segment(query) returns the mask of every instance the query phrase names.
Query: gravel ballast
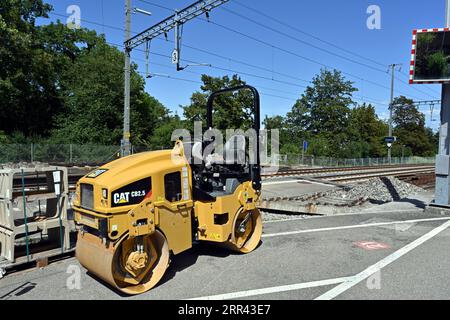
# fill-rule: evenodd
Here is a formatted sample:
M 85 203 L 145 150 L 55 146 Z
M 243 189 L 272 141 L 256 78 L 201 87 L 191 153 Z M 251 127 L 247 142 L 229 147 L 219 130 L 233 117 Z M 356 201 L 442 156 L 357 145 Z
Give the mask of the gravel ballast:
M 334 189 L 327 192 L 317 199 L 309 202 L 318 208 L 316 214 L 331 215 L 345 213 L 359 213 L 363 209 L 367 210 L 372 206 L 376 206 L 395 201 L 399 201 L 406 198 L 413 197 L 426 191 L 421 188 L 393 177 L 377 177 L 358 184 L 351 185 L 341 188 Z M 305 214 L 305 211 L 291 214 L 274 213 L 264 212 L 264 209 L 262 214 L 265 221 L 297 219 L 310 217 L 311 215 Z M 304 203 L 299 203 L 299 211 L 304 210 Z
M 327 193 L 326 197 L 335 197 L 345 199 L 352 199 L 365 198 L 377 202 L 382 202 L 384 203 L 394 201 L 398 201 L 409 196 L 424 192 L 425 190 L 419 187 L 402 181 L 394 177 L 382 177 L 380 178 L 373 178 L 363 183 L 352 186 L 349 190 L 334 190 Z

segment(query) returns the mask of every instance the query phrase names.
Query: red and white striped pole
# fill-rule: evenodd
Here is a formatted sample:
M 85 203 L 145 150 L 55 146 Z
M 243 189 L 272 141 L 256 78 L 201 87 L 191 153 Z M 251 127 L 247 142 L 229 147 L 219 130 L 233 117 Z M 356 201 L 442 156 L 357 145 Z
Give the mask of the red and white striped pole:
M 450 84 L 442 84 L 442 100 L 440 116 L 441 120 L 439 138 L 439 153 L 436 159 L 436 178 L 435 199 L 434 204 L 439 206 L 450 207 L 450 133 L 450 129 L 449 125 L 450 121 Z M 446 28 L 450 28 L 450 0 L 446 0 Z

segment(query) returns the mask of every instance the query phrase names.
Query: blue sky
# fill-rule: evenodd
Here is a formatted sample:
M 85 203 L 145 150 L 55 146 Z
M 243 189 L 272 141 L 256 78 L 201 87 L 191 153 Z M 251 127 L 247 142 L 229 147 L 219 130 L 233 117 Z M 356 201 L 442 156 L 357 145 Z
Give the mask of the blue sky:
M 387 66 L 392 63 L 403 63 L 403 68 L 396 81 L 396 95 L 406 95 L 416 100 L 427 100 L 440 99 L 441 85 L 408 85 L 408 78 L 412 31 L 416 28 L 444 27 L 445 15 L 445 0 L 420 1 L 416 0 L 347 0 L 343 1 L 323 0 L 310 1 L 302 0 L 232 0 L 210 13 L 210 20 L 220 25 L 236 30 L 250 37 L 243 36 L 197 18 L 184 26 L 183 43 L 182 59 L 211 64 L 215 68 L 207 67 L 191 67 L 178 73 L 168 57 L 173 49 L 173 43 L 158 39 L 154 40 L 151 45 L 150 68 L 152 72 L 182 79 L 178 80 L 160 76 L 147 79 L 146 90 L 174 112 L 182 115 L 181 105 L 189 104 L 191 93 L 200 88 L 200 74 L 205 73 L 216 76 L 233 75 L 225 69 L 238 71 L 247 83 L 256 86 L 261 92 L 262 115 L 285 115 L 303 91 L 305 86 L 320 69 L 322 64 L 343 71 L 348 79 L 354 81 L 359 91 L 355 94 L 357 102 L 367 101 L 376 106 L 377 113 L 384 119 L 388 114 L 390 77 Z M 66 21 L 68 5 L 78 5 L 81 10 L 82 26 L 105 34 L 108 42 L 122 45 L 124 37 L 124 0 L 46 0 L 55 7 L 50 19 Z M 174 9 L 182 9 L 195 0 L 132 0 L 133 6 L 152 12 L 152 16 L 137 14 L 132 17 L 132 32 L 140 32 L 170 15 L 170 11 L 152 4 Z M 381 30 L 368 30 L 366 22 L 369 16 L 366 11 L 370 5 L 378 5 L 381 10 Z M 439 106 L 435 106 L 432 122 L 429 108 L 424 105 L 420 110 L 426 114 L 427 125 L 437 130 L 439 121 Z M 132 54 L 133 61 L 139 65 L 139 70 L 145 72 L 145 53 L 135 49 Z M 296 28 L 299 32 L 239 5 L 239 2 Z M 218 55 L 211 55 L 188 47 L 204 50 Z M 174 37 L 173 32 L 168 35 L 171 41 Z M 255 20 L 259 25 L 244 18 Z M 349 50 L 342 51 L 334 46 Z M 305 35 L 302 31 L 315 37 Z

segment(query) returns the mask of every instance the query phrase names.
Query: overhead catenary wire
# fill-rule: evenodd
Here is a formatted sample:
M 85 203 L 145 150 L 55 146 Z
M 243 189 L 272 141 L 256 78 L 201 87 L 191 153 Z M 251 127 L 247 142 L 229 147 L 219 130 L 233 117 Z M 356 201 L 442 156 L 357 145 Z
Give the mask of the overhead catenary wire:
M 327 64 L 318 61 L 311 58 L 306 57 L 299 54 L 290 50 L 282 48 L 278 46 L 269 43 L 265 41 L 249 35 L 242 32 L 220 24 L 212 21 L 208 23 L 210 23 L 232 32 L 239 34 L 242 36 L 270 47 L 274 46 L 273 47 L 280 51 L 293 56 L 309 62 L 315 64 L 319 65 L 324 68 L 329 69 L 336 69 L 336 68 Z M 341 71 L 343 74 L 356 79 L 373 85 L 384 89 L 389 90 L 389 87 L 374 81 L 366 79 L 362 77 L 345 71 Z M 406 96 L 410 96 L 414 98 L 419 98 L 409 94 L 396 90 L 397 92 Z
M 167 79 L 180 81 L 198 84 L 203 86 L 203 82 L 179 77 L 175 77 L 170 75 L 164 74 L 158 74 L 154 73 L 156 74 L 151 74 L 153 78 L 154 77 L 158 77 L 167 78 Z M 263 96 L 273 97 L 281 99 L 291 101 L 295 101 L 299 99 L 297 98 L 291 98 L 283 96 L 271 94 L 272 93 L 263 92 L 259 92 Z M 360 98 L 355 96 L 350 97 L 357 101 L 359 101 L 365 103 L 369 102 L 370 105 L 374 104 L 373 103 L 388 106 L 388 104 L 384 104 L 373 99 L 371 104 L 369 100 L 364 98 Z M 137 71 L 138 73 L 142 75 L 146 75 L 146 72 L 141 71 Z M 266 90 L 269 88 L 265 88 L 261 86 L 256 86 L 258 87 Z M 159 66 L 167 67 L 168 66 L 162 65 Z
M 201 85 L 205 84 L 204 83 L 200 81 L 189 79 L 179 77 L 175 77 L 170 75 L 164 74 L 151 73 L 152 78 L 153 77 L 157 77 L 168 78 L 168 79 L 181 81 L 193 83 Z M 260 92 L 260 95 L 264 96 L 268 96 L 277 98 L 291 101 L 295 101 L 297 99 L 295 98 L 291 98 L 264 92 Z M 138 73 L 142 75 L 146 75 L 146 72 L 141 71 L 137 71 Z
M 383 102 L 372 98 L 366 97 L 358 97 L 354 96 L 355 100 L 362 102 L 367 102 L 376 104 L 384 106 L 389 106 L 389 104 Z M 166 58 L 170 58 L 170 56 L 162 53 L 152 52 L 153 55 L 162 57 Z M 201 75 L 202 73 L 191 71 L 193 70 L 185 70 L 183 71 L 192 74 Z M 240 72 L 236 70 L 231 70 L 224 68 L 218 68 L 220 70 L 226 69 L 227 71 L 235 73 L 240 74 Z M 295 93 L 291 93 L 283 92 L 279 90 L 275 89 L 268 89 L 267 87 L 263 89 L 266 89 L 276 91 L 289 94 L 295 95 Z M 170 68 L 169 66 L 153 62 L 153 64 L 166 68 Z M 124 45 L 108 42 L 108 44 L 115 46 L 122 47 Z M 139 61 L 145 62 L 145 60 L 133 57 L 133 59 Z M 297 84 L 290 84 L 298 87 L 305 87 Z M 198 63 L 190 60 L 187 60 L 187 62 Z M 168 78 L 175 79 L 176 77 L 169 76 Z M 272 80 L 271 78 L 265 77 L 266 80 Z M 201 82 L 196 81 L 194 79 L 194 83 L 201 83 Z M 216 67 L 212 65 L 208 67 L 214 68 L 218 67 Z M 136 49 L 136 51 L 143 51 L 140 49 Z M 263 88 L 262 85 L 258 87 Z M 290 98 L 284 97 L 282 97 L 288 99 Z M 295 100 L 299 98 L 297 97 Z M 159 75 L 162 76 L 164 75 Z
M 386 102 L 380 101 L 369 97 L 352 95 L 352 99 L 365 103 L 374 104 L 385 106 L 389 106 L 390 105 Z M 292 98 L 280 96 L 275 96 L 282 98 L 290 100 L 299 100 L 298 93 L 284 91 L 282 90 L 271 88 L 259 85 L 257 85 L 257 87 L 262 89 L 290 95 L 295 96 L 295 98 Z M 172 67 L 168 65 L 163 64 L 154 62 L 153 64 L 160 67 L 168 69 L 172 69 Z M 185 72 L 192 74 L 198 75 L 202 75 L 202 73 L 193 71 L 191 70 L 186 70 Z M 145 60 L 141 59 L 138 58 L 134 60 L 138 60 L 143 61 Z M 202 82 L 196 81 L 196 83 L 202 84 Z M 158 74 L 158 76 L 165 76 L 167 75 L 162 75 Z
M 276 29 L 266 24 L 257 21 L 239 13 L 227 8 L 221 8 L 222 10 L 227 12 L 240 18 L 251 22 L 254 24 L 266 29 L 300 43 L 311 47 L 315 49 L 337 57 L 355 64 L 383 73 L 385 72 L 385 70 L 378 68 L 372 66 L 355 60 L 326 49 L 320 47 L 298 38 L 282 31 Z
M 249 76 L 253 76 L 259 78 L 270 81 L 279 82 L 302 88 L 306 88 L 306 86 L 302 86 L 297 84 L 274 79 L 275 78 L 266 77 L 258 75 L 251 74 L 247 72 L 243 72 L 236 70 L 210 65 L 211 68 L 220 70 Z M 112 29 L 119 31 L 124 31 L 124 29 L 117 27 L 89 20 L 84 19 L 81 21 L 95 25 Z M 213 55 L 232 61 L 237 61 L 237 60 L 229 58 L 201 49 L 187 45 L 184 46 L 194 49 Z M 260 86 L 260 88 L 267 90 L 278 92 L 285 94 L 295 95 L 297 94 L 276 89 Z M 176 77 L 170 76 L 166 76 L 166 78 L 188 82 L 195 83 L 201 83 L 195 80 L 189 81 L 187 79 Z M 272 70 L 265 68 L 249 64 L 245 62 L 240 61 L 239 63 L 248 65 L 255 68 L 259 68 L 266 71 L 271 72 Z M 151 52 L 152 55 L 160 56 L 165 58 L 169 58 L 171 56 L 155 52 Z M 295 100 L 299 98 L 290 98 L 277 95 L 269 95 L 271 96 L 288 100 Z M 110 45 L 123 48 L 124 46 L 120 44 L 110 42 L 106 42 Z M 154 62 L 151 63 L 162 67 L 169 68 L 168 66 Z M 188 70 L 184 70 L 184 71 L 192 74 L 196 74 L 200 75 L 202 73 L 198 73 Z M 133 60 L 138 60 L 146 63 L 146 60 L 134 57 Z M 54 13 L 51 14 L 58 16 L 65 17 L 65 15 Z M 370 99 L 375 103 L 382 105 L 382 103 L 378 102 L 374 99 Z M 135 51 L 145 52 L 145 50 L 137 49 Z M 190 60 L 184 60 L 192 63 L 198 63 Z M 286 75 L 275 71 L 274 73 L 279 74 L 286 76 Z M 305 82 L 309 82 L 303 79 L 298 79 Z M 163 76 L 162 74 L 157 76 Z
M 261 95 L 265 96 L 269 96 L 278 98 L 291 101 L 295 101 L 298 100 L 297 94 L 295 93 L 283 91 L 258 85 L 257 87 L 266 90 L 278 92 L 292 95 L 297 97 L 289 97 L 271 94 L 270 93 L 262 92 Z M 161 77 L 170 79 L 175 80 L 187 82 L 203 85 L 204 83 L 200 81 L 178 77 L 173 76 L 165 74 L 153 73 L 149 73 L 153 77 Z M 155 62 L 152 64 L 165 68 L 171 68 L 171 66 Z M 185 70 L 185 72 L 198 75 L 202 75 L 202 73 L 189 70 Z M 142 75 L 147 75 L 147 72 L 140 71 L 138 70 L 137 72 Z M 362 99 L 355 96 L 354 99 L 360 101 L 367 102 Z M 156 53 L 157 56 L 169 57 L 163 54 Z M 145 61 L 144 59 L 134 58 L 134 60 Z M 372 99 L 372 101 L 377 102 L 377 101 Z M 112 45 L 117 45 L 116 43 Z M 368 100 L 370 99 L 365 99 Z M 378 103 L 381 104 L 383 103 Z
M 258 14 L 259 15 L 264 17 L 286 27 L 297 32 L 307 36 L 320 42 L 339 50 L 352 55 L 359 58 L 366 60 L 384 68 L 388 65 L 375 60 L 371 58 L 366 57 L 360 54 L 342 47 L 335 44 L 329 41 L 323 39 L 317 36 L 307 32 L 295 26 L 294 26 L 267 14 L 253 7 L 248 6 L 236 0 L 231 1 L 239 6 L 240 6 Z
M 411 86 L 408 81 L 406 81 L 399 79 L 396 76 L 396 79 L 405 84 L 409 86 L 413 89 L 417 91 L 425 94 L 431 97 L 435 98 L 435 96 L 433 96 L 425 92 L 420 89 L 419 89 L 415 86 Z M 442 94 L 436 90 L 432 89 L 429 84 L 427 89 L 432 92 L 433 92 L 438 95 Z M 409 75 L 404 72 L 401 70 L 400 69 L 399 73 L 405 76 L 409 79 Z
M 278 89 L 271 88 L 266 86 L 258 85 L 256 86 L 261 89 L 289 95 L 293 96 L 294 97 L 276 96 L 278 97 L 291 100 L 295 100 L 298 99 L 299 93 L 291 92 Z M 161 67 L 167 69 L 173 69 L 173 66 L 172 66 L 165 64 L 154 62 L 152 62 L 153 65 Z M 185 70 L 186 73 L 188 73 L 196 75 L 201 76 L 203 73 L 190 70 Z M 146 60 L 137 58 L 133 58 L 133 60 L 135 60 L 144 62 Z M 167 75 L 155 74 L 153 72 L 152 76 L 165 76 Z M 196 81 L 196 83 L 200 83 L 203 84 L 202 82 Z
M 341 55 L 333 52 L 329 50 L 321 48 L 298 38 L 276 29 L 271 27 L 266 24 L 261 23 L 255 20 L 226 8 L 220 8 L 229 13 L 251 22 L 261 27 L 276 33 L 284 36 L 290 39 L 309 46 L 321 51 L 325 52 L 329 54 L 345 60 L 355 64 L 357 64 L 375 71 L 382 73 L 386 73 L 385 70 L 379 68 L 373 67 L 367 64 L 359 62 L 355 60 Z M 411 87 L 412 89 L 427 95 L 434 98 L 435 97 L 430 94 L 420 90 L 415 87 Z M 398 78 L 396 79 L 405 84 L 409 85 L 410 84 Z
M 158 8 L 174 12 L 177 11 L 173 9 L 159 4 L 157 3 L 152 2 L 144 0 L 137 0 L 143 3 L 145 3 L 151 5 L 155 7 L 159 7 Z
M 251 77 L 262 79 L 279 83 L 291 86 L 303 88 L 307 88 L 307 86 L 301 85 L 297 83 L 290 82 L 282 80 L 274 79 L 270 77 L 242 71 L 210 64 L 202 67 L 206 67 L 218 70 L 234 73 L 240 75 L 245 75 Z M 168 58 L 170 59 L 171 57 L 170 55 L 156 52 L 150 52 L 151 56 L 152 55 Z M 193 64 L 200 64 L 199 62 L 188 59 L 183 59 L 183 61 Z M 122 45 L 110 42 L 107 42 L 108 44 L 120 47 L 124 47 Z M 145 50 L 140 49 L 135 49 L 135 51 L 145 52 Z
M 247 20 L 259 26 L 267 29 L 274 32 L 306 45 L 340 58 L 348 61 L 371 69 L 382 73 L 386 73 L 384 69 L 376 68 L 364 63 L 359 62 L 355 60 L 338 54 L 329 50 L 322 48 L 303 40 L 271 27 L 266 24 L 261 23 L 244 15 L 238 13 L 230 9 L 222 7 L 220 9 L 246 20 Z M 277 19 L 274 18 L 255 9 L 242 4 L 236 1 L 232 1 L 241 6 L 258 13 L 269 19 L 289 27 L 295 30 L 334 47 L 352 54 L 367 60 L 368 59 L 358 54 L 353 53 L 350 51 L 342 48 L 303 31 Z M 164 6 L 158 5 L 148 1 L 143 0 L 139 0 L 141 2 L 157 6 L 166 10 L 172 10 L 169 8 Z M 376 64 L 380 65 L 384 68 L 388 65 L 375 62 Z
M 273 78 L 260 75 L 253 74 L 248 72 L 244 72 L 222 67 L 210 65 L 211 68 L 220 70 L 249 76 L 264 79 L 271 81 L 278 82 L 284 84 L 303 88 L 307 88 L 304 86 L 290 82 L 279 80 Z M 229 58 L 201 49 L 190 46 L 185 44 L 184 46 L 194 50 L 201 51 L 205 53 L 233 61 L 237 62 L 239 60 Z M 116 30 L 120 31 L 124 31 L 124 29 L 117 27 L 111 26 L 96 22 L 83 19 L 82 21 L 88 23 L 99 26 L 106 27 Z M 279 72 L 274 71 L 274 73 L 287 77 L 293 78 L 295 80 L 301 81 L 307 83 L 311 83 L 309 81 L 295 77 Z M 237 63 L 243 64 L 248 66 L 266 71 L 271 71 L 271 70 L 244 62 L 241 61 Z M 150 54 L 162 56 L 168 58 L 172 58 L 168 55 L 165 55 L 153 52 Z M 108 44 L 121 47 L 125 47 L 123 45 L 110 42 L 107 42 Z M 200 63 L 189 60 L 183 59 L 184 61 L 196 64 Z M 51 13 L 57 16 L 65 17 L 65 15 L 55 13 Z M 146 50 L 134 49 L 138 51 L 144 52 Z M 167 41 L 174 42 L 169 40 Z
M 364 97 L 365 98 L 362 97 L 358 99 L 354 99 L 363 102 L 370 102 L 375 103 L 379 105 L 385 106 L 389 106 L 389 104 L 380 101 L 372 98 Z M 223 70 L 234 73 L 241 74 L 245 75 L 245 74 L 235 70 L 231 70 L 226 68 L 215 67 L 211 65 L 210 67 L 213 68 L 220 70 Z M 152 54 L 163 57 L 169 58 L 170 56 L 163 54 L 154 52 Z M 197 63 L 197 62 L 189 60 L 185 60 L 188 62 L 193 63 Z M 201 74 L 189 70 L 190 73 L 195 74 Z M 291 85 L 301 87 L 305 87 L 295 84 L 292 83 Z M 264 78 L 264 79 L 269 80 L 271 80 L 271 78 L 265 77 Z
M 297 27 L 287 23 L 286 22 L 273 17 L 253 7 L 248 6 L 236 0 L 233 0 L 232 2 L 257 14 L 277 23 L 297 32 L 307 36 L 320 42 L 354 56 L 367 61 L 384 68 L 387 67 L 387 64 L 382 63 L 371 58 L 369 58 L 360 54 L 337 45 L 329 41 L 323 39 L 305 31 Z M 413 89 L 424 94 L 429 95 L 429 94 L 413 86 Z M 405 77 L 409 78 L 409 75 L 401 71 L 399 72 Z M 441 94 L 435 90 L 428 88 L 430 92 L 431 91 L 437 94 Z M 398 79 L 402 83 L 409 85 L 409 83 Z
M 280 47 L 234 29 L 209 20 L 197 16 L 199 20 L 210 23 L 229 31 L 265 45 L 307 61 L 311 63 L 317 64 L 328 69 L 337 69 L 334 67 L 323 63 Z M 235 12 L 222 6 L 220 9 L 234 14 L 242 18 L 250 21 L 262 27 L 284 35 L 294 40 L 299 41 L 303 44 L 307 42 L 258 22 L 248 17 Z M 371 66 L 343 56 L 334 53 L 328 50 L 314 46 L 318 49 L 329 53 L 347 60 L 367 67 L 381 73 L 386 73 L 384 69 L 375 68 Z M 390 91 L 389 87 L 345 71 L 341 72 L 348 76 L 371 84 Z M 138 0 L 144 3 L 161 8 L 162 9 L 170 11 L 174 11 L 174 10 L 165 6 L 146 0 Z M 397 89 L 396 92 L 402 95 L 411 97 L 416 99 L 420 99 L 419 97 L 408 94 Z M 435 97 L 414 87 L 408 87 L 412 89 L 434 98 Z M 401 82 L 409 86 L 409 83 L 400 80 Z
M 223 55 L 216 53 L 200 48 L 195 47 L 184 43 L 183 46 L 187 48 L 213 56 L 220 58 L 227 61 L 232 62 L 263 71 L 269 72 L 275 74 L 288 78 L 306 83 L 312 82 L 304 79 L 285 73 L 277 71 L 261 66 L 260 66 L 247 62 L 233 58 L 227 57 Z M 125 31 L 125 29 L 118 27 L 96 22 L 91 20 L 81 19 L 81 21 L 89 24 L 96 25 L 96 26 L 109 28 L 113 30 L 120 31 Z M 161 38 L 155 38 L 158 40 L 174 43 L 174 41 L 169 39 Z M 57 16 L 65 17 L 65 15 L 55 13 L 51 13 Z M 137 32 L 132 31 L 133 34 L 137 34 Z
M 262 89 L 281 93 L 288 94 L 295 96 L 296 97 L 289 97 L 264 93 L 263 91 L 262 95 L 270 96 L 279 98 L 287 100 L 298 100 L 299 98 L 296 93 L 288 92 L 266 87 L 265 86 L 257 85 L 257 87 Z M 389 104 L 378 100 L 365 97 L 355 96 L 351 96 L 352 99 L 358 101 L 365 103 L 382 105 L 385 106 L 389 106 Z M 153 73 L 152 76 L 157 77 L 162 77 L 177 80 L 199 84 L 203 85 L 203 82 L 200 81 L 171 76 L 171 75 Z M 154 62 L 153 64 L 165 68 L 170 69 L 173 67 L 163 64 Z M 201 73 L 192 71 L 190 70 L 185 71 L 192 74 L 201 75 Z M 139 70 L 138 73 L 145 75 L 145 73 Z M 142 61 L 142 59 L 136 59 Z
M 203 82 L 196 80 L 189 79 L 163 74 L 153 73 L 149 73 L 153 77 L 161 77 L 170 79 L 175 80 L 187 82 L 203 85 Z M 261 95 L 269 96 L 287 100 L 291 101 L 295 101 L 298 97 L 292 98 L 294 97 L 288 97 L 277 95 L 262 92 Z M 266 90 L 278 92 L 287 94 L 296 95 L 298 94 L 275 89 L 262 86 L 257 86 L 260 88 Z M 152 64 L 165 68 L 171 68 L 170 66 L 155 62 L 152 62 Z M 164 58 L 169 58 L 170 56 L 163 54 L 154 52 L 150 53 L 158 56 L 166 57 Z M 196 72 L 189 70 L 185 70 L 185 72 L 197 75 L 202 75 L 202 73 Z M 139 71 L 136 72 L 147 77 L 148 73 L 147 72 Z M 119 47 L 123 45 L 108 42 L 108 44 Z M 145 62 L 145 59 L 134 58 L 132 59 L 140 61 Z
M 200 18 L 196 18 L 218 26 L 227 30 L 261 43 L 265 45 L 276 49 L 280 51 L 319 65 L 328 69 L 334 69 L 334 67 L 325 64 L 298 54 L 289 50 L 284 49 L 275 45 L 273 45 L 264 41 L 230 28 L 226 26 L 219 24 L 215 22 Z M 342 73 L 361 81 L 366 82 L 378 87 L 389 90 L 389 87 L 382 85 L 378 83 L 344 71 Z M 419 97 L 396 90 L 399 93 L 406 96 L 409 96 L 415 99 L 420 99 Z M 203 52 L 209 54 L 220 56 L 220 55 L 209 52 L 206 50 L 195 48 L 195 49 Z M 91 23 L 102 27 L 102 24 L 86 20 L 83 22 Z M 155 5 L 149 1 L 139 0 L 140 1 L 151 5 Z M 173 11 L 173 10 L 163 6 L 159 5 L 157 6 L 168 10 Z M 111 28 L 118 30 L 123 31 L 123 29 L 116 27 L 111 26 Z M 187 47 L 194 50 L 193 46 L 185 45 Z M 299 79 L 303 82 L 310 82 L 303 79 Z M 56 15 L 65 17 L 65 15 L 55 14 Z M 232 72 L 229 68 L 228 70 L 221 70 Z M 216 69 L 219 67 L 212 67 Z M 196 61 L 191 63 L 197 63 Z M 244 64 L 250 65 L 248 64 L 244 62 Z M 271 70 L 265 70 L 269 72 Z M 273 80 L 277 82 L 279 80 Z M 225 59 L 227 58 L 221 56 Z
M 206 50 L 198 48 L 188 45 L 184 44 L 184 46 L 189 48 L 195 50 L 230 61 L 238 63 L 269 72 L 272 72 L 284 76 L 293 78 L 300 81 L 311 83 L 309 81 L 292 76 L 259 66 L 254 65 L 246 62 L 231 58 L 226 57 L 222 55 Z M 244 72 L 234 69 L 211 65 L 210 67 L 214 69 L 225 71 L 248 76 L 281 83 L 302 88 L 306 88 L 307 87 L 295 83 L 274 79 L 272 77 L 268 77 L 260 75 L 253 74 L 248 72 Z M 82 19 L 82 21 L 88 23 L 99 26 L 108 28 L 119 31 L 124 31 L 123 28 L 113 26 L 102 23 L 95 22 L 90 20 Z M 361 78 L 357 76 L 353 76 L 362 81 L 366 81 L 375 85 L 383 86 L 375 82 Z M 151 54 L 169 58 L 171 56 L 158 53 L 153 53 Z M 66 17 L 66 15 L 55 13 L 51 14 L 62 17 Z M 111 45 L 123 47 L 123 45 L 107 42 Z M 186 61 L 195 64 L 199 63 L 194 61 L 183 59 Z M 220 27 L 227 28 L 226 26 L 223 26 L 212 21 L 211 23 L 219 25 Z M 328 68 L 332 68 L 328 66 L 319 62 L 313 61 L 320 64 Z M 274 46 L 272 47 L 283 51 L 284 49 Z M 139 0 L 139 1 L 151 4 L 151 3 L 147 1 Z M 168 10 L 172 10 L 166 7 L 158 6 Z M 145 50 L 137 49 L 138 51 L 145 52 Z M 384 105 L 380 102 L 376 102 L 377 104 Z M 372 99 L 373 102 L 378 100 Z M 233 30 L 233 32 L 239 32 L 234 30 Z M 275 91 L 275 89 L 270 89 Z M 253 40 L 260 41 L 255 39 Z M 163 39 L 157 38 L 163 40 Z

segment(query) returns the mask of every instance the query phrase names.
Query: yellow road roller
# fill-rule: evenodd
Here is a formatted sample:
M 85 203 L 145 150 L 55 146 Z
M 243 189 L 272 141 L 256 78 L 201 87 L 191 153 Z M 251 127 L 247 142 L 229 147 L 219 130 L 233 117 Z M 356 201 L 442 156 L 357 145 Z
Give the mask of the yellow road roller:
M 253 251 L 260 243 L 262 232 L 262 219 L 256 204 L 261 192 L 261 176 L 258 134 L 252 151 L 244 152 L 248 137 L 243 136 L 243 144 L 226 142 L 222 155 L 222 161 L 211 161 L 211 157 L 206 158 L 203 151 L 213 150 L 214 139 L 190 142 L 178 140 L 172 150 L 155 151 L 136 154 L 118 159 L 100 167 L 78 181 L 73 206 L 76 222 L 79 227 L 76 250 L 76 258 L 91 273 L 122 292 L 128 294 L 140 294 L 152 288 L 161 280 L 173 256 L 190 249 L 196 241 L 204 241 L 217 244 L 243 254 Z M 220 95 L 245 90 L 251 91 L 253 98 L 253 130 L 259 134 L 260 124 L 260 103 L 258 91 L 253 87 L 246 85 L 213 92 L 207 103 L 207 128 L 213 128 L 213 107 L 215 99 Z M 255 161 L 251 161 L 250 152 L 255 154 Z

